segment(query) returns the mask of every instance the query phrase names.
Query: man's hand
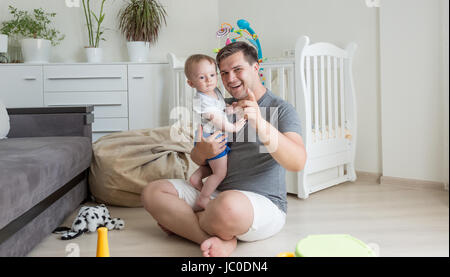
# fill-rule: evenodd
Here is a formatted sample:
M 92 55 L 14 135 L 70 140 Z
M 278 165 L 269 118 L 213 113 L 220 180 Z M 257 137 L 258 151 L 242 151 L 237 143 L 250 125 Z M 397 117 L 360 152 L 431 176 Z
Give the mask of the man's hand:
M 239 100 L 235 105 L 240 108 L 242 109 L 244 117 L 254 129 L 258 130 L 258 128 L 265 120 L 262 118 L 258 103 L 257 104 L 256 98 L 253 92 L 248 88 L 247 90 L 248 96 L 247 98 L 243 100 Z
M 216 156 L 225 150 L 227 141 L 224 139 L 228 136 L 220 131 L 217 131 L 207 138 L 203 137 L 203 132 L 201 124 L 199 124 L 197 135 L 197 141 L 195 146 L 191 152 L 191 158 L 196 164 L 201 165 L 206 165 L 206 159 L 212 158 Z

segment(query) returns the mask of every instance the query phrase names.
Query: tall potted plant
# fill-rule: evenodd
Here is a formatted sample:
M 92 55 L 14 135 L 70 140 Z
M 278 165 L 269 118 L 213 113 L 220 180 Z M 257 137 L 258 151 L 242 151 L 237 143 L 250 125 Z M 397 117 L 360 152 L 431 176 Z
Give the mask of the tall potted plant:
M 148 61 L 149 47 L 157 41 L 162 24 L 167 25 L 166 18 L 167 14 L 163 6 L 156 0 L 129 0 L 126 6 L 121 9 L 118 14 L 119 20 L 119 28 L 126 38 L 127 42 L 128 55 L 131 62 L 144 62 Z
M 64 39 L 64 35 L 60 35 L 59 31 L 50 27 L 51 22 L 51 18 L 55 17 L 56 13 L 46 13 L 42 8 L 34 9 L 32 15 L 25 11 L 21 11 L 9 5 L 9 9 L 13 19 L 2 23 L 0 33 L 2 33 L 21 40 L 21 48 L 25 63 L 48 63 L 50 56 L 50 48 L 57 45 Z
M 100 40 L 106 41 L 102 37 L 104 32 L 101 28 L 101 25 L 104 19 L 105 15 L 103 11 L 104 4 L 106 0 L 102 0 L 100 10 L 98 17 L 92 10 L 90 4 L 90 0 L 82 0 L 82 2 L 86 23 L 88 33 L 89 45 L 85 47 L 86 54 L 88 63 L 89 62 L 95 63 L 100 62 L 103 60 L 103 53 L 102 48 L 99 47 Z M 93 24 L 93 18 L 95 19 L 96 25 Z

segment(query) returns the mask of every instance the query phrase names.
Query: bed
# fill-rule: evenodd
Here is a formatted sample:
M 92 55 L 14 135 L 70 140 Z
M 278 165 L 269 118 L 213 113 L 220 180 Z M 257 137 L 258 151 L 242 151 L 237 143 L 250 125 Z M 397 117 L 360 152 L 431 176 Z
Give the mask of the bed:
M 279 96 L 293 105 L 299 114 L 302 126 L 302 135 L 308 156 L 304 170 L 300 172 L 286 172 L 287 192 L 295 194 L 302 199 L 306 199 L 310 194 L 344 182 L 357 180 L 354 166 L 357 135 L 356 101 L 352 75 L 352 60 L 357 47 L 355 43 L 349 43 L 344 50 L 333 44 L 325 42 L 311 43 L 307 36 L 303 36 L 297 39 L 295 50 L 295 57 L 291 59 L 269 59 L 260 65 L 264 68 L 265 86 Z M 191 126 L 189 122 L 192 118 L 192 97 L 195 91 L 187 85 L 184 73 L 184 59 L 178 57 L 172 53 L 168 53 L 168 58 L 171 69 L 172 89 L 170 104 L 170 120 L 181 120 Z M 226 91 L 220 82 L 219 87 L 222 92 Z

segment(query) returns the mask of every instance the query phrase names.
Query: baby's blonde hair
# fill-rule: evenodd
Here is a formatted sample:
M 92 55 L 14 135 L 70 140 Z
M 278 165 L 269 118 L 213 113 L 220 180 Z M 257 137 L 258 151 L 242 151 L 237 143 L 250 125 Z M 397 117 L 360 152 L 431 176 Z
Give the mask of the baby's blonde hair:
M 216 62 L 215 59 L 207 55 L 199 54 L 196 54 L 189 56 L 185 63 L 184 72 L 187 78 L 190 79 L 192 72 L 192 70 L 193 66 L 203 60 L 207 60 L 217 68 Z

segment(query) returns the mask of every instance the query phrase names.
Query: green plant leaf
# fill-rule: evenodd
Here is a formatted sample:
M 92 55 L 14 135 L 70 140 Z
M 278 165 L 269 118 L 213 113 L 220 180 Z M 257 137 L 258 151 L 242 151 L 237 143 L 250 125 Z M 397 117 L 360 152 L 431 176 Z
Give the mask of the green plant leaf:
M 95 20 L 97 21 L 95 22 L 99 22 L 99 21 L 97 17 L 94 13 L 94 12 L 91 11 L 92 15 L 93 15 Z

